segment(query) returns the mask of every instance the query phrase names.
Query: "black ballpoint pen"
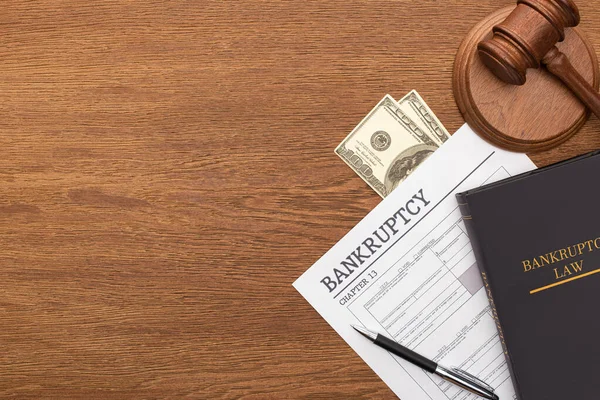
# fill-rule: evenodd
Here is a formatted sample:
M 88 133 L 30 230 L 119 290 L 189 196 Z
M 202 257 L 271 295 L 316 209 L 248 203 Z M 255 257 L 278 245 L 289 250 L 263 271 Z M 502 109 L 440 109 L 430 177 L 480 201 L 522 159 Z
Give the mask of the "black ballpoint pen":
M 390 339 L 382 335 L 359 326 L 351 325 L 354 329 L 372 341 L 373 343 L 413 364 L 450 382 L 485 399 L 494 400 L 499 400 L 499 397 L 494 393 L 493 388 L 488 385 L 474 376 L 464 371 L 455 368 L 449 369 L 445 368 Z

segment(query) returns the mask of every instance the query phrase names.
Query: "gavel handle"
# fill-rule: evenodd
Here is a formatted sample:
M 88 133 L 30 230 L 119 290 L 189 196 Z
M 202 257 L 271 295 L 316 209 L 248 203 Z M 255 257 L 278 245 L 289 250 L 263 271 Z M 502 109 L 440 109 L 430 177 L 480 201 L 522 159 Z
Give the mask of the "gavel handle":
M 600 117 L 600 94 L 578 73 L 564 54 L 555 46 L 546 55 L 541 62 L 546 65 L 548 70 L 562 81 L 599 119 Z

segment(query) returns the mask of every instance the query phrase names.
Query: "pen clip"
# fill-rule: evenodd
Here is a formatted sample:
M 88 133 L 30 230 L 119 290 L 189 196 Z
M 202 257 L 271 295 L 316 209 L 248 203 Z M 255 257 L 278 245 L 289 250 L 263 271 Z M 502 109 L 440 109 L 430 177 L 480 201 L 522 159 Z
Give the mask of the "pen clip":
M 461 369 L 452 366 L 451 370 L 464 378 L 473 380 L 474 381 L 492 393 L 494 392 L 494 388 L 489 385 L 477 377 Z

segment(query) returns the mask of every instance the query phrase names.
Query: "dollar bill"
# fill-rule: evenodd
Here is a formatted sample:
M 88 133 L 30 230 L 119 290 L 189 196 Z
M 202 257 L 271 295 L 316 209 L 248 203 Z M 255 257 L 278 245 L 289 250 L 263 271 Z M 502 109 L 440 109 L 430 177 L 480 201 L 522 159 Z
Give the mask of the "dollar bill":
M 419 108 L 425 103 L 419 105 L 420 97 L 405 101 L 405 106 L 401 107 L 390 95 L 386 95 L 379 103 L 347 137 L 334 151 L 383 198 L 393 191 L 414 170 L 443 143 L 445 128 L 439 136 L 433 137 L 431 125 L 425 126 L 422 119 L 417 115 L 424 115 L 430 113 L 429 108 L 423 109 Z
M 447 141 L 450 137 L 449 133 L 416 90 L 413 90 L 398 102 L 402 110 L 424 130 L 440 145 Z

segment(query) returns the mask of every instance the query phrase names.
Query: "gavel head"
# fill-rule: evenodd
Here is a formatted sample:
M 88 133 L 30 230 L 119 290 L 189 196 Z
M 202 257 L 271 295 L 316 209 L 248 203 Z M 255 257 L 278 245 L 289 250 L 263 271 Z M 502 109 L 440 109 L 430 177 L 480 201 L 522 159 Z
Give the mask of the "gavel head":
M 526 81 L 526 69 L 531 68 L 539 68 L 541 60 L 557 43 L 565 39 L 565 28 L 578 25 L 580 21 L 580 15 L 577 7 L 572 0 L 519 0 L 516 8 L 503 22 L 493 28 L 494 35 L 492 39 L 484 41 L 478 44 L 478 52 L 483 63 L 500 79 L 510 84 L 523 85 Z

